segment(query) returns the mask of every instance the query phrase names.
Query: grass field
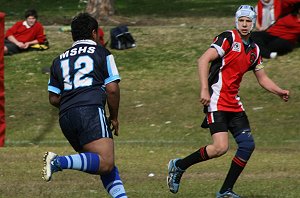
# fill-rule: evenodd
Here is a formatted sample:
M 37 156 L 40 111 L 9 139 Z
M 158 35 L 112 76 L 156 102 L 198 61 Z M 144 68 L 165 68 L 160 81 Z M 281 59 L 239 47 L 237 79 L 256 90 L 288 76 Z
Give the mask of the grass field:
M 130 0 L 130 5 L 123 1 L 116 1 L 121 13 L 129 21 L 144 21 L 140 25 L 137 23 L 129 28 L 137 42 L 137 48 L 123 51 L 111 50 L 115 57 L 121 76 L 120 136 L 115 138 L 116 146 L 116 162 L 118 166 L 129 197 L 136 198 L 170 197 L 187 198 L 194 197 L 205 198 L 213 197 L 220 187 L 227 172 L 236 147 L 231 138 L 231 148 L 226 156 L 196 165 L 184 174 L 179 194 L 174 195 L 169 192 L 166 185 L 167 164 L 170 159 L 185 156 L 211 141 L 209 131 L 199 128 L 203 118 L 202 107 L 198 101 L 199 87 L 196 64 L 196 60 L 207 48 L 215 35 L 224 30 L 233 28 L 234 22 L 229 12 L 240 1 L 230 1 L 226 6 L 228 8 L 223 16 L 213 17 L 210 10 L 203 7 L 208 1 L 176 1 L 183 9 L 177 17 L 178 7 L 170 9 L 157 6 L 159 2 L 165 5 L 171 1 L 143 1 L 147 5 L 144 12 L 137 10 L 139 1 Z M 6 117 L 7 124 L 6 137 L 6 146 L 0 149 L 0 198 L 47 197 L 108 197 L 100 183 L 98 177 L 67 170 L 55 175 L 51 183 L 44 183 L 41 178 L 42 156 L 45 151 L 53 151 L 63 155 L 74 153 L 62 135 L 57 120 L 58 110 L 49 105 L 47 89 L 48 75 L 41 73 L 41 68 L 51 65 L 52 59 L 72 44 L 70 33 L 58 31 L 61 24 L 52 24 L 45 27 L 51 46 L 47 51 L 26 53 L 5 57 Z M 272 79 L 292 92 L 291 100 L 287 103 L 282 102 L 279 98 L 263 90 L 257 83 L 253 74 L 249 72 L 244 78 L 240 94 L 249 117 L 256 142 L 256 149 L 244 172 L 239 179 L 235 188 L 236 192 L 247 198 L 296 198 L 300 193 L 300 146 L 299 130 L 300 84 L 298 78 L 300 55 L 300 48 L 287 55 L 273 60 L 265 60 L 265 69 Z M 67 1 L 62 7 L 69 7 L 65 13 L 71 16 L 81 10 Z M 22 2 L 11 8 L 15 12 L 25 9 Z M 219 1 L 210 1 L 213 10 L 222 5 Z M 104 26 L 105 36 L 107 40 L 111 26 Z M 41 13 L 48 16 L 45 8 L 41 6 Z M 7 20 L 10 24 L 14 19 L 11 14 Z M 154 7 L 158 7 L 156 15 L 152 15 Z M 45 1 L 30 1 L 38 4 Z M 192 12 L 191 9 L 199 10 L 203 12 Z M 8 1 L 3 8 L 9 8 Z M 154 177 L 149 177 L 149 173 L 154 173 Z M 55 6 L 60 6 L 57 2 L 53 1 Z M 117 20 L 121 15 L 116 15 Z

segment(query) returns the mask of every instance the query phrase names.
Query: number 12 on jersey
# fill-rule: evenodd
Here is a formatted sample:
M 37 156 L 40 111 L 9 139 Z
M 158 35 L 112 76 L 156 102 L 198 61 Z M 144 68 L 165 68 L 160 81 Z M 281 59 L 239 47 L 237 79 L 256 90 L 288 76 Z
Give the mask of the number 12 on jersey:
M 61 61 L 61 65 L 62 73 L 64 80 L 64 90 L 70 90 L 75 89 L 79 87 L 91 86 L 94 78 L 86 76 L 88 74 L 92 72 L 94 68 L 94 60 L 89 56 L 79 56 L 74 63 L 74 70 L 77 70 L 74 75 L 73 79 L 71 81 L 70 70 L 70 59 L 66 59 Z

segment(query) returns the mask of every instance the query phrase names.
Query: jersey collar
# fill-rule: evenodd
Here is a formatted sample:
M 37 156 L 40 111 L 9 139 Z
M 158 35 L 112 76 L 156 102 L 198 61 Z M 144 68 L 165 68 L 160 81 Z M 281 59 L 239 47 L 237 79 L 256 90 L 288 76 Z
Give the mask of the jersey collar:
M 75 45 L 82 44 L 97 45 L 97 43 L 95 41 L 91 40 L 78 40 L 74 42 L 72 46 L 73 48 Z
M 32 26 L 29 26 L 26 20 L 25 21 L 24 20 L 22 24 L 28 29 Z
M 246 49 L 246 53 L 247 53 L 256 47 L 254 42 L 250 37 L 249 39 L 249 43 L 247 44 L 244 43 L 245 49 Z

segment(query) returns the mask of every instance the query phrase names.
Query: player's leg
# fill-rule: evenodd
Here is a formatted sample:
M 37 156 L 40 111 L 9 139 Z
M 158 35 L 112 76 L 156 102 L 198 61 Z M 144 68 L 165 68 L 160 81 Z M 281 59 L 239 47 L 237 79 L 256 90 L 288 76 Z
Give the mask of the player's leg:
M 91 152 L 97 154 L 100 162 L 98 167 L 97 174 L 106 174 L 110 172 L 114 167 L 114 144 L 113 139 L 109 138 L 102 138 L 97 140 L 96 140 L 89 143 L 83 146 L 83 149 L 79 152 Z
M 231 121 L 231 126 L 230 130 L 232 133 L 238 146 L 237 152 L 232 160 L 231 166 L 229 170 L 225 180 L 221 188 L 219 193 L 217 193 L 217 197 L 223 197 L 220 195 L 231 195 L 232 197 L 236 197 L 238 198 L 239 196 L 232 192 L 232 190 L 239 176 L 245 167 L 255 147 L 254 140 L 252 136 L 248 119 L 244 111 L 239 113 L 235 113 L 235 115 Z M 233 195 L 230 194 L 233 193 Z
M 43 180 L 50 181 L 53 173 L 65 169 L 70 169 L 82 171 L 93 174 L 99 174 L 100 158 L 98 154 L 93 152 L 81 152 L 84 145 L 94 141 L 102 138 L 100 131 L 101 131 L 101 127 L 99 123 L 99 116 L 97 110 L 92 107 L 80 107 L 76 108 L 73 108 L 64 113 L 60 118 L 59 122 L 63 133 L 67 139 L 74 149 L 76 151 L 82 153 L 65 156 L 57 156 L 57 154 L 50 152 L 46 152 L 44 158 Z
M 117 167 L 115 166 L 114 161 L 114 144 L 113 139 L 109 138 L 104 138 L 97 140 L 90 143 L 86 145 L 84 145 L 83 149 L 84 151 L 93 152 L 98 154 L 100 158 L 100 165 L 99 170 L 101 177 L 100 177 L 104 187 L 110 195 L 114 198 L 116 197 L 121 198 L 125 198 L 127 197 L 123 183 L 119 175 L 119 172 Z
M 226 118 L 226 113 L 222 112 L 216 112 L 212 113 L 209 113 L 207 117 L 208 117 L 208 121 L 210 129 L 212 135 L 213 143 L 209 145 L 202 147 L 193 153 L 186 157 L 182 159 L 174 159 L 170 160 L 168 167 L 168 172 L 169 172 L 167 180 L 169 188 L 172 193 L 177 193 L 179 188 L 180 180 L 182 176 L 186 169 L 195 164 L 208 160 L 212 158 L 218 157 L 226 153 L 228 149 L 228 134 L 227 130 L 228 130 Z
M 200 148 L 193 153 L 186 157 L 182 159 L 178 159 L 175 164 L 176 166 L 182 170 L 185 170 L 191 166 L 200 162 L 208 160 L 214 158 L 219 157 L 226 153 L 228 149 L 228 132 L 224 131 L 226 132 L 217 132 L 213 134 L 212 133 L 212 137 L 213 143 Z
M 226 114 L 225 112 L 214 112 L 212 113 L 208 113 L 207 117 L 208 119 L 209 126 L 213 141 L 212 144 L 201 147 L 201 148 L 190 155 L 182 159 L 177 160 L 175 164 L 178 167 L 183 170 L 185 170 L 191 166 L 200 162 L 204 161 L 221 156 L 227 152 L 228 148 L 228 130 Z
M 46 181 L 50 181 L 53 173 L 65 169 L 70 169 L 77 170 L 93 174 L 103 175 L 102 182 L 107 177 L 105 184 L 108 183 L 112 187 L 119 188 L 119 193 L 111 196 L 114 197 L 120 195 L 119 197 L 125 198 L 126 194 L 122 183 L 119 176 L 117 168 L 114 165 L 114 146 L 112 137 L 112 133 L 108 125 L 104 110 L 102 108 L 86 107 L 72 108 L 60 118 L 60 125 L 63 132 L 75 151 L 80 153 L 67 156 L 58 156 L 52 152 L 47 152 L 44 158 L 45 164 L 43 172 L 43 179 Z M 114 191 L 108 192 L 113 194 Z M 119 181 L 116 183 L 113 181 Z
M 74 154 L 65 156 L 59 156 L 48 151 L 45 156 L 49 159 L 52 159 L 53 163 L 57 166 L 58 170 L 69 169 L 77 170 L 85 172 L 92 174 L 106 174 L 110 172 L 114 167 L 114 161 L 113 140 L 110 138 L 100 138 L 102 139 L 95 140 L 83 146 L 83 149 L 80 150 L 78 154 Z
M 181 178 L 186 169 L 193 165 L 222 155 L 225 154 L 228 149 L 228 132 L 219 132 L 212 135 L 213 140 L 213 144 L 212 144 L 202 147 L 198 150 L 186 157 L 182 159 L 178 159 L 180 158 L 170 160 L 168 167 L 168 176 L 167 181 L 169 188 L 172 193 L 177 193 L 179 189 L 179 186 Z
M 114 144 L 112 138 L 101 138 L 85 145 L 79 154 L 75 154 L 67 156 L 55 156 L 55 159 L 52 160 L 54 165 L 58 170 L 69 169 L 77 170 L 85 172 L 92 174 L 97 174 L 101 175 L 101 179 L 103 184 L 105 188 L 112 197 L 127 198 L 126 193 L 117 168 L 114 164 Z
M 98 155 L 92 152 L 88 152 L 76 154 L 65 156 L 59 156 L 55 153 L 51 152 L 46 152 L 44 156 L 44 160 L 43 179 L 46 181 L 50 181 L 53 173 L 60 171 L 64 169 L 71 169 L 81 171 L 92 174 L 99 174 L 100 159 Z

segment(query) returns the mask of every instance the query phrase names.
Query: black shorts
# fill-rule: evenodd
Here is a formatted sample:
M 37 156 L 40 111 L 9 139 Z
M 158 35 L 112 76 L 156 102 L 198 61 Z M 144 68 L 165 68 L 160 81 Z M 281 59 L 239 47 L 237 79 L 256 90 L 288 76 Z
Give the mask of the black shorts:
M 209 126 L 211 134 L 213 134 L 219 132 L 225 132 L 229 130 L 234 136 L 241 132 L 245 130 L 247 130 L 251 131 L 250 129 L 250 125 L 246 114 L 243 110 L 243 112 L 233 112 L 215 111 L 217 112 L 213 112 L 207 113 L 207 119 Z
M 26 51 L 22 49 L 21 49 L 15 44 L 11 42 L 7 39 L 5 39 L 4 45 L 7 47 L 8 51 L 8 55 L 10 55 L 22 52 L 22 51 Z
M 108 124 L 108 121 L 106 117 L 104 109 L 100 107 L 94 106 L 85 106 L 79 107 L 71 108 L 61 115 L 59 122 L 63 133 L 75 151 L 80 151 L 84 145 L 98 139 L 103 138 L 113 138 L 111 130 Z

